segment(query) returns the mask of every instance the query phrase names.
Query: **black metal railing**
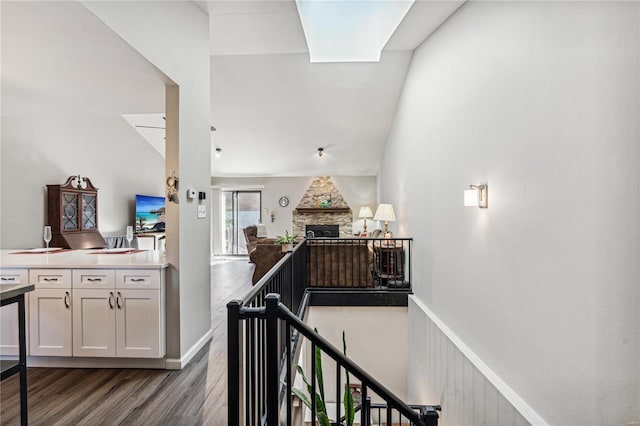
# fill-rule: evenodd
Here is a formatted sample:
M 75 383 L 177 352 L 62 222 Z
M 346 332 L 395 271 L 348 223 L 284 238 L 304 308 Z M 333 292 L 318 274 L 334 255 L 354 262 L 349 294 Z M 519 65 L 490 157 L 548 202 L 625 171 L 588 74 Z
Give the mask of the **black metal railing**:
M 406 290 L 411 288 L 411 260 L 412 238 L 313 238 L 305 240 L 307 255 L 307 285 L 312 288 L 357 289 L 377 288 Z
M 342 384 L 342 371 L 347 372 L 360 383 L 362 399 L 361 411 L 361 424 L 370 425 L 372 410 L 371 394 L 375 395 L 383 404 L 387 419 L 399 419 L 400 423 L 423 426 L 436 426 L 438 421 L 437 407 L 429 407 L 421 411 L 417 411 L 402 401 L 385 387 L 308 326 L 284 305 L 277 294 L 268 294 L 265 299 L 265 306 L 259 308 L 243 307 L 241 301 L 233 301 L 228 304 L 229 321 L 235 324 L 235 333 L 239 334 L 241 321 L 245 321 L 247 333 L 257 345 L 251 344 L 244 348 L 248 369 L 244 372 L 245 380 L 244 393 L 240 390 L 241 378 L 239 360 L 241 356 L 239 341 L 229 340 L 229 402 L 228 425 L 262 425 L 275 426 L 285 422 L 290 426 L 293 420 L 292 387 L 295 372 L 293 364 L 298 354 L 292 344 L 295 332 L 307 338 L 311 345 L 310 394 L 311 418 L 316 419 L 316 393 L 320 384 L 316 372 L 316 348 L 334 361 L 336 373 L 335 401 L 336 413 L 332 424 L 339 425 L 341 417 L 340 406 L 343 397 Z M 255 333 L 253 322 L 259 323 L 260 333 Z M 231 359 L 237 360 L 231 365 Z

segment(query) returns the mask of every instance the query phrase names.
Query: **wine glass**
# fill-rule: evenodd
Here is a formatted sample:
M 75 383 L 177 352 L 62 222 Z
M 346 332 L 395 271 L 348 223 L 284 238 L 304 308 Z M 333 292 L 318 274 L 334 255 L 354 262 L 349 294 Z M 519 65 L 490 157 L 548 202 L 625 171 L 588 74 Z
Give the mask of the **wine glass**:
M 52 235 L 51 226 L 44 226 L 43 237 L 46 244 L 47 251 L 49 248 L 49 244 L 52 238 Z
M 131 242 L 133 239 L 133 226 L 127 226 L 126 229 L 126 239 L 128 243 L 129 252 L 131 249 Z

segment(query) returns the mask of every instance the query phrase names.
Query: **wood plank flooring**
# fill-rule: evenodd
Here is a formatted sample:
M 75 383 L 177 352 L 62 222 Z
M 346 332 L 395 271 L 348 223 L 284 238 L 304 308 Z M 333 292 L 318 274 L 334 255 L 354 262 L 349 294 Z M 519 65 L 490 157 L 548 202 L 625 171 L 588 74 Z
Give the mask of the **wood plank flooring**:
M 202 349 L 184 370 L 106 369 L 78 369 L 28 368 L 28 379 L 29 424 L 37 425 L 227 425 L 226 368 L 226 302 L 243 296 L 250 290 L 253 265 L 244 260 L 238 260 L 212 266 L 211 290 L 213 338 L 210 345 Z M 19 383 L 17 375 L 0 383 L 0 425 L 19 425 Z

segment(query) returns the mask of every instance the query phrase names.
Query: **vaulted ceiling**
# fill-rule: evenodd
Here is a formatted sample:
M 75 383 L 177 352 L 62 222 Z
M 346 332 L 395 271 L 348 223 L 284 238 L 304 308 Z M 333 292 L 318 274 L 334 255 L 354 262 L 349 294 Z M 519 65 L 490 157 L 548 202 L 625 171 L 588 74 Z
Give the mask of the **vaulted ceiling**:
M 382 51 L 381 62 L 351 63 L 310 63 L 306 41 L 294 0 L 279 1 L 213 1 L 196 3 L 209 14 L 212 88 L 212 120 L 217 129 L 213 136 L 213 145 L 223 150 L 221 159 L 213 159 L 212 170 L 217 176 L 238 176 L 375 175 L 393 119 L 413 50 L 461 5 L 462 1 L 416 1 Z M 322 159 L 317 154 L 318 146 L 326 149 Z
M 325 175 L 375 175 L 392 122 L 414 49 L 460 6 L 464 1 L 416 1 L 386 45 L 379 62 L 359 63 L 310 63 L 306 42 L 295 3 L 291 0 L 263 1 L 196 1 L 196 5 L 209 16 L 211 65 L 211 122 L 218 130 L 212 133 L 212 150 L 222 148 L 222 158 L 212 158 L 212 174 L 216 176 L 302 176 Z M 145 125 L 129 115 L 146 113 L 156 121 L 164 111 L 162 86 L 164 77 L 77 2 L 25 3 L 22 7 L 13 7 L 14 13 L 24 15 L 12 26 L 2 27 L 3 48 L 9 47 L 4 38 L 20 35 L 25 45 L 3 53 L 3 58 L 10 58 L 2 68 L 2 99 L 13 99 L 12 105 L 19 110 L 22 104 L 36 105 L 43 111 L 28 111 L 46 114 L 47 108 L 70 113 L 92 111 L 98 115 L 128 114 L 128 122 Z M 139 136 L 140 144 L 146 144 L 145 139 L 154 139 L 153 147 L 162 152 L 163 129 L 148 129 Z M 318 146 L 326 150 L 322 159 L 317 154 Z M 150 126 L 161 127 L 154 120 Z

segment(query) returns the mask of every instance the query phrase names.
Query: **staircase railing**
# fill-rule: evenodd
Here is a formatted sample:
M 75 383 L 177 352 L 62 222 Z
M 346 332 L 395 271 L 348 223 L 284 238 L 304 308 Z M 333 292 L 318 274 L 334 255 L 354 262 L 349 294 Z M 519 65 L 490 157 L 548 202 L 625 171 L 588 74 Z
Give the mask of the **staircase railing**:
M 280 302 L 280 296 L 276 294 L 268 294 L 265 298 L 265 306 L 258 308 L 242 307 L 240 301 L 230 302 L 228 306 L 229 312 L 229 321 L 234 323 L 239 328 L 240 321 L 247 321 L 247 333 L 253 336 L 246 351 L 248 369 L 245 373 L 247 387 L 245 391 L 244 412 L 241 411 L 240 392 L 240 374 L 233 374 L 234 370 L 240 372 L 239 361 L 241 355 L 237 346 L 232 347 L 230 340 L 229 357 L 236 359 L 236 365 L 229 365 L 229 425 L 241 425 L 239 424 L 278 426 L 281 421 L 281 413 L 288 426 L 292 425 L 293 413 L 291 392 L 294 374 L 293 364 L 295 357 L 295 351 L 292 347 L 292 339 L 295 330 L 309 340 L 311 345 L 311 373 L 310 384 L 311 418 L 315 419 L 318 405 L 316 399 L 319 379 L 316 374 L 316 347 L 336 363 L 336 387 L 335 391 L 336 411 L 335 419 L 341 419 L 340 404 L 342 397 L 342 370 L 347 372 L 356 379 L 360 381 L 362 392 L 361 424 L 369 425 L 371 421 L 371 393 L 384 402 L 387 419 L 399 418 L 401 422 L 422 426 L 436 426 L 438 417 L 435 407 L 419 412 L 405 403 L 383 385 L 343 354 L 325 339 L 314 331 Z M 254 321 L 265 335 L 254 334 Z M 258 353 L 263 360 L 257 363 L 250 353 Z M 284 406 L 281 412 L 280 395 L 283 388 Z M 391 420 L 385 424 L 392 425 Z
M 311 342 L 311 379 L 313 389 L 318 385 L 315 370 L 315 348 L 319 349 L 336 363 L 336 419 L 340 419 L 341 370 L 346 371 L 362 383 L 362 424 L 369 424 L 371 420 L 371 394 L 375 394 L 385 407 L 387 419 L 398 418 L 411 424 L 427 426 L 437 425 L 438 416 L 433 406 L 419 410 L 406 404 L 323 338 L 313 331 L 301 320 L 309 300 L 308 273 L 310 251 L 305 240 L 275 265 L 242 300 L 231 301 L 228 306 L 228 425 L 280 425 L 281 411 L 287 425 L 292 425 L 292 383 L 295 372 L 291 365 L 298 357 L 300 345 L 298 339 L 301 334 Z M 312 418 L 315 418 L 315 390 L 311 393 L 312 405 Z M 331 244 L 317 240 L 316 244 Z M 393 243 L 393 247 L 403 247 L 398 243 Z M 402 258 L 403 263 L 411 257 Z M 334 425 L 342 424 L 337 420 Z

